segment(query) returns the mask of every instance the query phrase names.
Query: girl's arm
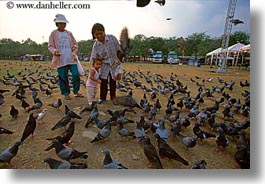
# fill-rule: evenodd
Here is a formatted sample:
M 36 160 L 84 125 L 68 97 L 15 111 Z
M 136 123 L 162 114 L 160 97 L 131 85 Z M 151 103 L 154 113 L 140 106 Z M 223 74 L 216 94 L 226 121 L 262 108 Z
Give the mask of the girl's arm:
M 91 80 L 99 83 L 102 81 L 100 79 L 96 79 L 94 76 L 95 74 L 95 70 L 94 69 L 90 69 L 90 71 L 89 75 Z

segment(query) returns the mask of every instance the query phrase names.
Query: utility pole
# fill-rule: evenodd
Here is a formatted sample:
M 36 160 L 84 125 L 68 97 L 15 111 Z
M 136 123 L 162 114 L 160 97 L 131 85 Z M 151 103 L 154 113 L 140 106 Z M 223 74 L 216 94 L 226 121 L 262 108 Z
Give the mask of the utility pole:
M 233 23 L 233 21 L 237 0 L 230 0 L 227 12 L 225 27 L 223 36 L 222 40 L 221 51 L 219 66 L 217 72 L 222 73 L 226 73 L 226 70 L 225 70 L 227 62 L 228 49 L 231 32 Z

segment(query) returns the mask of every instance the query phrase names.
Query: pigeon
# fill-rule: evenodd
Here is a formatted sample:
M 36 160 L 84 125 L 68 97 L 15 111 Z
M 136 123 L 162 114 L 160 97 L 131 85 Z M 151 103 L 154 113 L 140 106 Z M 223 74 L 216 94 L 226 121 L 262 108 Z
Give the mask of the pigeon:
M 65 103 L 65 115 L 67 115 L 70 110 L 70 109 Z
M 96 101 L 92 101 L 92 102 L 93 103 L 89 104 L 82 109 L 81 108 L 80 114 L 84 114 L 83 113 L 88 111 L 91 112 L 93 110 L 97 103 Z
M 106 123 L 106 124 L 98 133 L 91 142 L 92 143 L 100 141 L 105 139 L 110 135 L 111 131 L 111 127 L 110 123 Z
M 164 6 L 165 4 L 165 0 L 156 0 L 155 2 L 159 4 L 160 6 Z
M 120 105 L 121 105 L 133 108 L 136 107 L 140 109 L 142 109 L 142 108 L 132 96 L 128 96 L 127 95 L 123 96 L 117 97 L 114 99 L 115 103 L 116 103 Z
M 42 122 L 40 121 L 44 118 L 48 111 L 47 109 L 43 109 L 42 112 L 38 113 L 36 117 L 36 121 L 38 122 Z
M 182 142 L 182 143 L 185 147 L 187 151 L 188 148 L 192 148 L 196 146 L 197 141 L 197 137 L 195 136 L 191 137 L 182 135 L 183 134 L 178 134 L 178 136 L 181 138 Z
M 212 137 L 216 137 L 215 135 L 206 131 L 204 131 L 200 129 L 200 125 L 197 123 L 196 122 L 193 128 L 193 133 L 202 141 L 204 139 L 210 138 Z
M 15 119 L 15 117 L 16 119 L 19 113 L 19 111 L 13 106 L 15 105 L 11 105 L 10 116 Z
M 5 128 L 1 127 L 0 128 L 0 134 L 12 134 L 15 133 Z
M 62 106 L 62 102 L 60 98 L 57 100 L 57 102 L 50 104 L 47 105 L 50 106 L 56 109 L 58 109 Z
M 42 107 L 43 103 L 40 99 L 36 97 L 36 99 L 34 99 L 34 102 L 35 104 L 31 106 L 31 107 L 27 109 L 27 112 L 29 112 L 33 110 L 38 110 Z
M 136 138 L 139 142 L 141 140 L 145 137 L 145 131 L 140 122 L 136 121 L 136 129 L 134 130 L 134 134 Z
M 71 139 L 74 133 L 75 127 L 75 122 L 73 122 L 75 121 L 71 122 L 68 128 L 60 135 L 53 138 L 47 138 L 47 140 L 51 140 L 56 139 L 62 144 L 66 144 L 70 143 L 70 139 Z M 53 148 L 55 146 L 52 144 L 47 148 L 44 150 L 47 151 Z
M 89 115 L 88 119 L 85 125 L 85 128 L 88 128 L 89 124 L 91 124 L 94 120 L 95 122 L 96 117 L 97 119 L 99 115 L 99 112 L 97 106 L 95 106 Z
M 5 101 L 4 96 L 3 97 L 2 93 L 0 93 L 0 105 L 3 105 Z
M 166 142 L 168 138 L 168 131 L 165 126 L 165 120 L 166 119 L 162 118 L 158 121 L 159 126 L 157 128 L 155 132 L 158 136 L 159 135 L 160 138 L 165 140 Z
M 149 137 L 144 138 L 142 141 L 141 140 L 143 147 L 145 156 L 146 156 L 150 163 L 149 167 L 151 167 L 157 169 L 163 169 L 163 167 L 158 154 L 155 148 L 152 144 Z
M 10 90 L 6 89 L 0 89 L 0 94 L 4 94 L 6 92 L 10 92 Z
M 50 157 L 45 157 L 43 161 L 49 165 L 50 169 L 85 169 L 87 168 L 87 164 L 85 163 L 72 163 L 68 161 L 62 161 L 54 159 Z
M 53 143 L 55 148 L 56 154 L 59 158 L 69 161 L 69 160 L 78 158 L 87 159 L 88 157 L 89 156 L 85 154 L 88 152 L 80 152 L 72 148 L 65 146 L 58 141 L 57 139 L 53 139 L 52 142 Z
M 250 169 L 250 150 L 248 149 L 243 148 L 245 147 L 242 147 L 238 148 L 238 149 L 235 154 L 235 156 L 234 156 L 237 163 L 240 167 L 242 169 Z
M 155 136 L 157 139 L 158 146 L 159 152 L 160 157 L 163 158 L 161 157 L 166 157 L 170 159 L 176 160 L 180 162 L 184 165 L 188 166 L 189 164 L 186 160 L 179 155 L 168 143 L 157 134 L 155 134 Z
M 118 134 L 122 137 L 126 137 L 130 136 L 135 137 L 134 132 L 132 132 L 125 128 L 124 127 L 122 122 L 120 122 L 118 128 Z
M 119 162 L 111 157 L 109 150 L 105 149 L 101 151 L 103 152 L 102 153 L 106 154 L 105 155 L 105 157 L 103 161 L 103 165 L 104 169 L 128 169 L 128 168 L 124 166 Z
M 0 153 L 0 163 L 3 162 L 10 164 L 10 163 L 12 159 L 13 158 L 17 155 L 19 148 L 20 145 L 22 144 L 21 141 L 17 141 L 12 147 L 10 147 L 5 150 L 1 152 Z
M 21 102 L 21 106 L 26 112 L 26 108 L 30 106 L 24 99 L 21 100 L 22 104 Z
M 206 169 L 206 166 L 207 164 L 205 160 L 200 160 L 196 161 L 192 166 L 191 169 Z
M 241 20 L 237 19 L 232 19 L 231 21 L 234 25 L 234 26 L 238 24 L 243 24 L 245 23 Z
M 81 117 L 72 110 L 69 109 L 66 115 L 68 115 L 70 118 L 75 119 L 82 119 L 82 117 Z
M 226 136 L 225 138 L 225 133 L 223 129 L 220 127 L 219 126 L 218 131 L 219 134 L 216 138 L 216 140 L 217 148 L 222 147 L 224 150 L 229 144 L 229 140 Z
M 51 129 L 52 131 L 56 129 L 64 127 L 71 121 L 71 117 L 68 115 L 66 115 L 62 117 Z
M 30 135 L 34 136 L 33 135 L 36 127 L 36 120 L 33 113 L 31 113 L 29 117 L 29 119 L 25 127 L 21 138 L 21 142 L 23 143 L 26 138 Z

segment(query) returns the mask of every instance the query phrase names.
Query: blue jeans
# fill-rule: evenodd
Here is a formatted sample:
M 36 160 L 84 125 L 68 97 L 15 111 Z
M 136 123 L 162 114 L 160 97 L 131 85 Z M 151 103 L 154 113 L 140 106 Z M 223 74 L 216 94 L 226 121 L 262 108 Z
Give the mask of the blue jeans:
M 77 67 L 77 64 L 70 64 L 72 65 L 68 65 L 58 68 L 57 67 L 57 71 L 59 76 L 59 84 L 62 96 L 63 95 L 69 95 L 70 93 L 69 77 L 68 76 L 69 70 L 71 71 L 72 77 L 71 82 L 73 86 L 73 93 L 76 94 L 77 94 L 80 88 L 80 78 Z

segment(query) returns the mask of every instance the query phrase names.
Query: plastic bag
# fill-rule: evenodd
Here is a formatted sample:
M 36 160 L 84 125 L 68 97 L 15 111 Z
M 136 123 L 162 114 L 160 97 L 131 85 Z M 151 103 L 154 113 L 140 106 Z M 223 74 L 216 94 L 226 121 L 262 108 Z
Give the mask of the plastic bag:
M 78 57 L 76 57 L 77 61 L 77 64 L 78 72 L 80 76 L 84 76 L 84 70 L 82 66 L 80 61 L 79 61 Z
M 115 70 L 114 79 L 115 80 L 121 80 L 122 71 L 122 67 L 120 63 L 116 68 Z

